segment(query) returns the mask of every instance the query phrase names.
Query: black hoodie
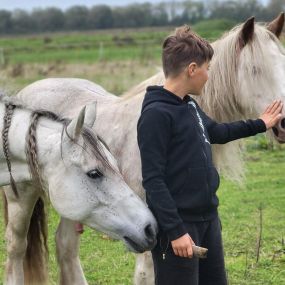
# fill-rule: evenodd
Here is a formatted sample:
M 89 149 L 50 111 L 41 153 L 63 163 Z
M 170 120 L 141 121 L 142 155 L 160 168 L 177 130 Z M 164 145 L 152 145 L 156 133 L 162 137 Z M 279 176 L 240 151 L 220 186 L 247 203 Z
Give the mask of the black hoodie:
M 167 233 L 170 240 L 176 239 L 187 232 L 182 222 L 203 221 L 210 220 L 217 215 L 218 200 L 216 193 L 219 186 L 219 176 L 212 160 L 211 144 L 223 144 L 238 139 L 254 135 L 266 131 L 265 123 L 261 119 L 219 124 L 208 117 L 200 108 L 194 99 L 187 95 L 182 99 L 160 86 L 149 86 L 142 105 L 142 112 L 137 125 L 138 143 L 141 155 L 142 166 L 143 186 L 146 192 L 147 203 L 157 219 L 161 230 Z

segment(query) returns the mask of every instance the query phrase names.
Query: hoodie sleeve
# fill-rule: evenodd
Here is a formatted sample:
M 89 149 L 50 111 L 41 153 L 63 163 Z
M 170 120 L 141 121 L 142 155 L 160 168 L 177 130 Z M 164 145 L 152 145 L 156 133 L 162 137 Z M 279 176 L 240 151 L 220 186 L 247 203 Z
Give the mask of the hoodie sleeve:
M 167 154 L 171 133 L 171 119 L 168 114 L 158 109 L 153 108 L 143 112 L 138 122 L 137 131 L 137 136 L 141 157 L 142 166 L 143 186 L 146 192 L 147 199 L 148 203 L 154 214 L 162 230 L 167 233 L 170 240 L 174 240 L 187 233 L 183 223 L 178 213 L 176 205 L 170 193 L 165 181 L 165 173 L 167 158 Z
M 205 125 L 208 132 L 211 144 L 224 144 L 234 140 L 247 137 L 257 135 L 255 134 L 266 132 L 266 126 L 263 120 L 260 119 L 254 120 L 238 121 L 230 123 L 218 123 L 209 117 L 199 108 Z

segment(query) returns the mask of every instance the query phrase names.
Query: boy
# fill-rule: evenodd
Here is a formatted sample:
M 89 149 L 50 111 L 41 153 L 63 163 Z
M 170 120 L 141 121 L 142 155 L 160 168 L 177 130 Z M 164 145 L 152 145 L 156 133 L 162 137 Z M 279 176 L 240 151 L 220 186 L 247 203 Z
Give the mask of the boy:
M 141 155 L 143 183 L 146 193 L 147 203 L 157 219 L 159 226 L 158 241 L 156 247 L 152 251 L 152 257 L 154 262 L 155 278 L 155 285 L 204 285 L 209 284 L 222 285 L 227 284 L 224 262 L 220 220 L 217 213 L 218 201 L 216 194 L 219 184 L 219 176 L 213 164 L 210 143 L 224 143 L 237 139 L 254 135 L 263 132 L 275 125 L 281 116 L 282 105 L 280 101 L 273 102 L 257 120 L 242 121 L 226 124 L 219 124 L 212 120 L 201 110 L 196 102 L 187 94 L 200 95 L 203 88 L 208 78 L 208 70 L 210 61 L 213 55 L 213 50 L 209 43 L 193 33 L 189 27 L 185 26 L 177 29 L 174 35 L 170 36 L 164 41 L 162 59 L 164 72 L 166 79 L 164 86 L 149 86 L 143 102 L 141 117 L 138 122 L 138 143 Z M 209 249 L 207 259 L 192 258 L 192 243 Z

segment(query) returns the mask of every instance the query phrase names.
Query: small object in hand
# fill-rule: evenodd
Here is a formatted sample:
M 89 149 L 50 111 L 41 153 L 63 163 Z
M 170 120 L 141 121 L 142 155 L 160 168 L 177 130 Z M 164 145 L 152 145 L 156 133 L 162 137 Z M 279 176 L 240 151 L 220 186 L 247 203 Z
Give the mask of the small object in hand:
M 207 254 L 208 250 L 209 249 L 201 247 L 194 245 L 192 245 L 193 255 L 195 257 L 197 257 L 203 259 L 207 258 Z

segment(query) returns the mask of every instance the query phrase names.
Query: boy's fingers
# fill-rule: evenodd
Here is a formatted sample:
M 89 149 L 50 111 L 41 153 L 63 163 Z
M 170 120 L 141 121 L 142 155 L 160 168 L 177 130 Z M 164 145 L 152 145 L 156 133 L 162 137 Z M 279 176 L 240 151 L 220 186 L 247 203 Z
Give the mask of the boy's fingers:
M 187 257 L 192 258 L 193 254 L 192 247 L 193 246 L 187 248 Z
M 277 101 L 279 102 L 276 102 L 270 111 L 270 113 L 272 113 L 276 112 L 277 109 L 278 111 L 278 107 L 279 109 L 281 105 L 281 101 Z
M 276 109 L 273 113 L 273 115 L 276 115 L 282 111 L 283 106 L 282 102 Z
M 267 106 L 264 112 L 264 113 L 268 113 L 269 111 L 269 109 L 271 105 Z
M 273 121 L 274 122 L 273 125 L 274 125 L 281 119 L 282 115 L 283 114 L 280 114 L 276 116 Z
M 179 249 L 177 249 L 178 253 L 179 256 L 183 257 L 183 250 Z
M 188 252 L 186 247 L 183 251 L 183 257 L 188 257 Z
M 267 112 L 271 112 L 272 108 L 273 108 L 277 101 L 275 100 L 268 106 L 267 111 Z

